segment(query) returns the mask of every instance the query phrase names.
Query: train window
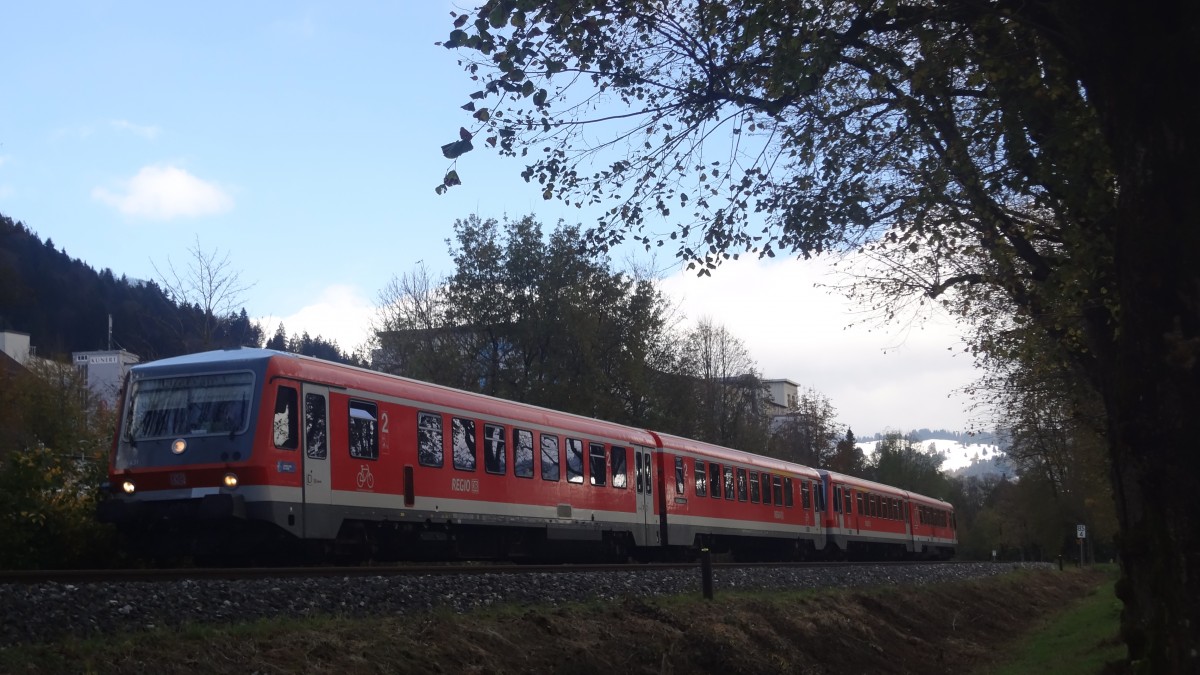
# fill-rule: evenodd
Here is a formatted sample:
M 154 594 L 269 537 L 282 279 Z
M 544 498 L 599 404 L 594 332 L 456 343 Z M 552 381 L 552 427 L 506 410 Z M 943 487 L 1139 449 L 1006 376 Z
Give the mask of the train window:
M 892 518 L 896 520 L 901 520 L 899 500 L 893 499 L 891 500 L 892 512 Z
M 721 497 L 722 488 L 721 487 L 721 466 L 714 462 L 709 464 L 709 481 L 711 488 L 711 497 L 717 499 Z
M 810 488 L 808 480 L 801 480 L 801 498 L 802 508 L 807 509 L 810 507 Z
M 589 443 L 589 454 L 590 462 L 589 475 L 590 481 L 593 486 L 604 486 L 606 483 L 606 455 L 604 445 L 599 443 Z
M 567 441 L 566 473 L 568 482 L 573 483 L 583 483 L 583 443 L 581 440 L 568 438 Z
M 747 470 L 739 468 L 737 471 L 737 483 L 738 501 L 747 501 Z
M 476 437 L 475 420 L 453 417 L 452 422 L 452 453 L 454 469 L 472 471 L 476 470 Z
M 705 462 L 700 460 L 694 460 L 694 473 L 695 495 L 702 497 L 707 495 L 707 478 Z
M 376 404 L 364 401 L 350 400 L 349 405 L 349 456 L 359 459 L 378 459 L 379 450 L 378 433 L 378 408 Z
M 685 492 L 685 487 L 686 475 L 685 471 L 684 460 L 682 456 L 675 456 L 675 472 L 676 494 L 682 496 Z
M 819 482 L 814 485 L 814 505 L 817 510 L 823 512 L 827 511 L 826 504 L 827 504 L 825 491 L 826 487 L 823 482 Z
M 775 506 L 784 506 L 785 494 L 783 490 L 783 482 L 780 476 L 773 476 L 772 483 L 773 481 L 774 503 Z M 790 479 L 787 486 L 787 506 L 792 506 L 790 491 Z
M 611 451 L 612 485 L 615 488 L 626 489 L 628 484 L 627 473 L 627 452 L 626 448 L 618 446 L 612 446 Z
M 903 519 L 906 523 L 910 521 L 910 513 L 909 504 L 906 502 L 902 502 L 901 509 L 903 513 Z
M 782 485 L 783 483 L 783 505 L 787 507 L 794 507 L 794 500 L 792 482 L 791 478 L 783 478 Z
M 750 501 L 753 503 L 760 503 L 760 496 L 759 473 L 754 471 L 749 472 L 750 496 Z
M 761 474 L 762 496 L 762 503 L 765 505 L 770 505 L 772 501 L 772 497 L 771 476 L 764 472 Z
M 298 396 L 296 388 L 280 385 L 277 390 L 274 419 L 274 443 L 277 448 L 293 450 L 298 447 Z
M 559 441 L 558 437 L 544 434 L 541 437 L 541 475 L 544 480 L 555 481 L 560 480 L 560 458 Z
M 863 503 L 864 495 L 859 491 L 856 495 L 856 500 L 857 512 L 859 516 L 866 515 L 864 508 L 864 501 Z
M 440 414 L 424 412 L 418 412 L 418 461 L 422 466 L 442 467 L 444 462 L 443 418 Z
M 729 466 L 723 467 L 724 485 L 724 497 L 728 500 L 735 500 L 735 489 L 733 468 Z
M 325 396 L 321 394 L 307 393 L 305 397 L 306 454 L 310 459 L 327 459 L 327 421 Z
M 636 472 L 636 487 L 637 493 L 641 494 L 643 491 L 644 480 L 643 471 L 643 455 L 639 452 L 635 452 Z
M 841 506 L 841 497 L 842 487 L 839 485 L 833 485 L 833 508 L 835 512 L 840 512 L 842 507 Z
M 484 448 L 485 470 L 489 473 L 502 475 L 506 473 L 506 448 L 505 427 L 498 425 L 484 424 Z
M 843 488 L 844 508 L 844 512 L 847 514 L 851 514 L 852 512 L 853 503 L 851 491 L 849 488 Z
M 532 478 L 534 472 L 533 465 L 533 432 L 516 428 L 514 432 L 514 475 L 518 477 Z

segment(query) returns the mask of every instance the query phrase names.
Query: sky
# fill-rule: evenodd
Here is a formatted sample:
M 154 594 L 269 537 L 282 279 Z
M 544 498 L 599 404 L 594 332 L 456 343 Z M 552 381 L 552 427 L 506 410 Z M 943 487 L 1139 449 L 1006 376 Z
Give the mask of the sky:
M 472 120 L 460 107 L 476 87 L 457 64 L 455 53 L 434 44 L 448 35 L 458 4 L 436 0 L 338 3 L 228 2 L 205 3 L 111 2 L 2 3 L 0 11 L 0 211 L 93 267 L 137 279 L 161 279 L 158 271 L 186 265 L 191 247 L 225 255 L 247 290 L 242 304 L 270 336 L 281 321 L 290 335 L 306 331 L 352 350 L 366 339 L 380 292 L 391 278 L 423 265 L 436 277 L 453 272 L 446 244 L 456 218 L 535 215 L 550 230 L 559 219 L 589 224 L 593 216 L 541 198 L 540 189 L 520 179 L 521 164 L 478 149 L 460 158 L 456 169 L 465 183 L 440 196 L 433 191 L 450 165 L 439 150 Z M 829 397 L 841 421 L 859 434 L 922 428 L 964 430 L 977 426 L 961 389 L 978 378 L 953 322 L 937 317 L 919 326 L 880 326 L 852 304 L 815 284 L 836 284 L 828 261 L 754 260 L 744 256 L 703 279 L 680 269 L 665 251 L 647 263 L 663 274 L 662 286 L 690 322 L 706 317 L 741 338 L 766 378 L 790 380 Z M 618 265 L 640 251 L 625 251 L 613 258 Z

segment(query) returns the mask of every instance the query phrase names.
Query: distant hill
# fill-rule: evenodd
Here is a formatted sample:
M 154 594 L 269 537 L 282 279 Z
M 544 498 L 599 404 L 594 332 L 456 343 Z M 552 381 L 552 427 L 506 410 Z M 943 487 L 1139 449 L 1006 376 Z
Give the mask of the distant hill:
M 994 444 L 984 443 L 964 443 L 952 438 L 927 438 L 916 443 L 929 454 L 939 453 L 944 457 L 941 469 L 944 473 L 961 477 L 994 474 L 1013 475 L 1014 471 L 1007 463 L 1007 455 Z M 859 441 L 857 445 L 869 459 L 874 454 L 877 444 L 880 440 Z
M 156 283 L 128 279 L 108 269 L 97 271 L 82 260 L 56 248 L 51 239 L 41 240 L 31 229 L 0 214 L 0 328 L 28 333 L 32 344 L 41 356 L 62 356 L 71 352 L 108 348 L 108 319 L 112 316 L 112 346 L 138 354 L 145 361 L 204 349 L 262 345 L 263 331 L 251 321 L 245 311 L 224 319 L 211 345 L 200 344 L 202 313 L 196 306 L 178 306 Z

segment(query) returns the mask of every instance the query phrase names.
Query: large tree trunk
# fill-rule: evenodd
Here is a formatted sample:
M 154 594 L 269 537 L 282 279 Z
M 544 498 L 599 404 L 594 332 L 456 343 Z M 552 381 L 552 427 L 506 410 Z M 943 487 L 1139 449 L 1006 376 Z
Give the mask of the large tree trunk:
M 1197 37 L 1197 2 L 1181 2 L 1164 5 L 1120 1 L 1102 6 L 1080 5 L 1089 43 L 1084 81 L 1102 119 L 1113 155 L 1119 193 L 1115 227 L 1116 273 L 1119 307 L 1115 338 L 1115 360 L 1099 365 L 1108 416 L 1113 476 L 1121 527 L 1119 546 L 1123 573 L 1117 592 L 1126 605 L 1121 624 L 1133 660 L 1150 673 L 1200 672 L 1200 455 L 1194 445 L 1200 441 L 1200 206 L 1200 145 L 1197 141 L 1197 108 L 1191 103 L 1200 62 Z

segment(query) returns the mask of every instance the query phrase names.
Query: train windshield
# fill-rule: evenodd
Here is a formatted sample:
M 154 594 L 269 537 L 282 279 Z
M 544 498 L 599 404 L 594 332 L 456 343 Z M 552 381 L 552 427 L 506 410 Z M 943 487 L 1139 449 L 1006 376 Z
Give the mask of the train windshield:
M 135 442 L 146 439 L 221 434 L 237 434 L 246 431 L 253 390 L 254 376 L 251 372 L 237 372 L 142 380 L 134 382 L 125 429 L 126 440 Z

